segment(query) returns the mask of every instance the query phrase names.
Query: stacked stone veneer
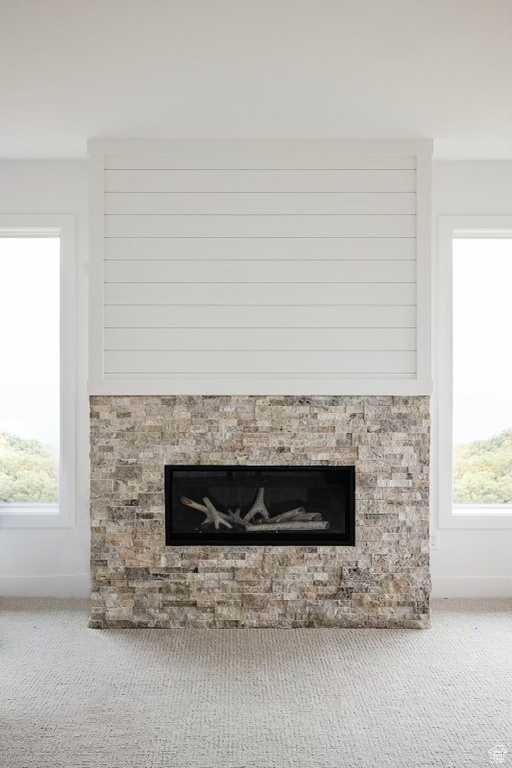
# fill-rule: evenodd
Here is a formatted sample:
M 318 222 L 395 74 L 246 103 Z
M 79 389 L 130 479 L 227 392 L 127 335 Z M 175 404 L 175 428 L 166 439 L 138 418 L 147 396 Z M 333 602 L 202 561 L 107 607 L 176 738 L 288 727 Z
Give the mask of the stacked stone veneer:
M 114 397 L 91 397 L 91 505 L 92 627 L 406 627 L 427 627 L 429 615 L 429 402 L 427 397 L 280 397 L 238 396 Z M 165 546 L 163 468 L 166 463 L 179 464 L 356 465 L 356 547 L 314 546 Z

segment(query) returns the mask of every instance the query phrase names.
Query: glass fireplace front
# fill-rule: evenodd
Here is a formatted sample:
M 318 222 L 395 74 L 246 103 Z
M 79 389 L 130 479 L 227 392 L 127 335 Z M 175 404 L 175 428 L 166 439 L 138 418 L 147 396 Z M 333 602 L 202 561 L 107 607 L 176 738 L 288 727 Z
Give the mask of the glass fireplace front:
M 351 466 L 232 466 L 166 465 L 165 472 L 166 545 L 286 545 L 339 545 L 352 546 L 355 542 L 355 468 Z

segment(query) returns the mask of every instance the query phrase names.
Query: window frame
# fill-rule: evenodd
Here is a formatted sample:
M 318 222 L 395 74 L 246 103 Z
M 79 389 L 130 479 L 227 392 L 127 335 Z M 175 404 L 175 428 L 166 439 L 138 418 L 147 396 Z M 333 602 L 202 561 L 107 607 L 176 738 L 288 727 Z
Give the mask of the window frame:
M 71 214 L 40 214 L 36 215 L 14 214 L 0 214 L 0 237 L 58 237 L 60 241 L 60 444 L 59 467 L 59 502 L 55 504 L 0 504 L 0 528 L 69 528 L 75 526 L 76 440 L 76 262 L 75 216 Z
M 437 476 L 437 502 L 439 527 L 453 529 L 512 529 L 512 507 L 481 513 L 481 505 L 470 505 L 465 512 L 454 511 L 453 499 L 453 436 L 452 427 L 453 405 L 453 315 L 453 278 L 452 274 L 453 240 L 465 238 L 478 239 L 512 238 L 512 216 L 440 216 L 439 221 L 439 244 L 436 268 L 437 282 L 435 293 L 437 297 L 433 336 L 436 347 L 433 357 L 436 367 L 434 394 L 432 405 L 433 417 L 433 446 L 437 455 L 434 464 Z

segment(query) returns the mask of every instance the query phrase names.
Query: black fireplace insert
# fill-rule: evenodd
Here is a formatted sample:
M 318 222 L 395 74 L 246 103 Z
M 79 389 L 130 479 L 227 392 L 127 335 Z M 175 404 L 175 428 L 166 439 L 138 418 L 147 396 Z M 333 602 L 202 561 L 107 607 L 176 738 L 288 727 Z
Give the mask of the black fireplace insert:
M 351 466 L 243 466 L 165 465 L 165 499 L 166 545 L 336 545 L 353 546 L 355 542 L 355 468 Z

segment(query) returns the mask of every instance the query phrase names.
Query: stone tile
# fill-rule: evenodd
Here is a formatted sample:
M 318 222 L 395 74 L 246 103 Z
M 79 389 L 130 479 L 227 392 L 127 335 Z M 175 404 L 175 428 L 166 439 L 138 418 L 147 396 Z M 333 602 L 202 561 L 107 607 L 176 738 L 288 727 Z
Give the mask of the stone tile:
M 429 397 L 380 397 L 306 396 L 261 396 L 91 397 L 91 562 L 93 589 L 90 627 L 277 627 L 284 628 L 321 626 L 422 628 L 428 626 L 430 577 L 428 563 Z M 356 547 L 165 547 L 163 503 L 163 465 L 167 463 L 356 465 Z

